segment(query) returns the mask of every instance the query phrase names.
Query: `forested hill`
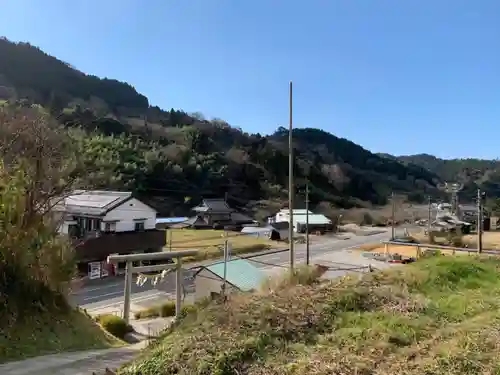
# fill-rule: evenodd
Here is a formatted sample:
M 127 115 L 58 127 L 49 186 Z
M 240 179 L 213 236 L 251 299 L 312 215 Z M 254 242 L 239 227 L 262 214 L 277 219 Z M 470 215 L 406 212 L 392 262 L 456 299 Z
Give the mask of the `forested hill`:
M 249 134 L 219 119 L 206 120 L 201 114 L 189 114 L 181 110 L 165 111 L 148 103 L 148 99 L 129 84 L 110 79 L 88 75 L 26 43 L 13 43 L 5 39 L 0 39 L 0 99 L 4 104 L 27 105 L 40 104 L 62 123 L 69 127 L 81 126 L 90 133 L 88 152 L 96 153 L 107 163 L 112 163 L 116 173 L 115 185 L 106 187 L 132 189 L 158 208 L 162 214 L 182 214 L 203 196 L 222 196 L 227 193 L 232 204 L 241 207 L 254 207 L 277 206 L 286 201 L 288 161 L 287 130 L 281 128 L 271 135 Z M 301 203 L 305 181 L 310 180 L 312 205 L 325 202 L 343 207 L 371 203 L 384 204 L 391 191 L 409 194 L 411 199 L 420 200 L 427 194 L 436 194 L 437 174 L 415 165 L 408 165 L 376 155 L 351 142 L 319 129 L 295 129 L 297 203 Z
M 446 181 L 460 182 L 464 184 L 464 188 L 461 194 L 464 198 L 470 199 L 476 195 L 477 188 L 481 188 L 489 198 L 500 197 L 500 161 L 474 158 L 452 159 L 443 159 L 427 154 L 417 154 L 415 155 L 399 156 L 383 155 L 386 157 L 399 161 L 408 166 L 413 165 L 422 167 L 434 174 L 438 175 L 441 180 Z

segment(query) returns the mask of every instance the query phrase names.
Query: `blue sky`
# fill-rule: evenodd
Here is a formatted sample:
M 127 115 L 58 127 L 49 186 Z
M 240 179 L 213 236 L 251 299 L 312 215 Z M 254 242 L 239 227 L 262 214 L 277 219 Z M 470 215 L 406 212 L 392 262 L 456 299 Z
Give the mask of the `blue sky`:
M 270 133 L 279 125 L 288 125 L 288 84 L 291 79 L 294 84 L 294 122 L 296 126 L 321 128 L 359 144 L 373 151 L 397 154 L 430 153 L 442 157 L 499 157 L 500 83 L 500 1 L 496 0 L 251 0 L 92 0 L 78 1 L 56 0 L 0 0 L 0 34 L 16 41 L 28 41 L 85 72 L 129 82 L 150 99 L 150 103 L 168 109 L 172 107 L 223 119 L 250 132 Z

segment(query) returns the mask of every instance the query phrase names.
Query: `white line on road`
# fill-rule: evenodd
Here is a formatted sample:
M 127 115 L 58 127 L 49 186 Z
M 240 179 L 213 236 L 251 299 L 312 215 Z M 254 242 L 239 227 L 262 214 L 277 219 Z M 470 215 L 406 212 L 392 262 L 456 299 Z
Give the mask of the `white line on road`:
M 83 301 L 90 301 L 98 299 L 105 297 L 112 296 L 122 296 L 124 293 L 124 291 L 117 291 L 115 292 L 103 294 L 100 294 L 96 296 L 92 296 L 83 298 Z
M 162 292 L 157 292 L 149 295 L 131 298 L 131 304 L 143 302 L 150 300 L 159 299 L 162 297 L 172 299 L 174 294 L 170 294 Z M 123 306 L 124 301 L 122 297 L 118 300 L 115 300 L 115 302 L 102 305 L 95 306 L 95 307 L 83 305 L 81 307 L 86 309 L 88 312 L 96 311 L 118 306 Z
M 98 291 L 104 289 L 112 288 L 123 285 L 123 283 L 115 283 L 111 284 L 105 284 L 101 286 L 93 288 L 84 288 L 79 290 L 72 293 L 70 294 L 75 295 L 84 294 L 90 292 Z

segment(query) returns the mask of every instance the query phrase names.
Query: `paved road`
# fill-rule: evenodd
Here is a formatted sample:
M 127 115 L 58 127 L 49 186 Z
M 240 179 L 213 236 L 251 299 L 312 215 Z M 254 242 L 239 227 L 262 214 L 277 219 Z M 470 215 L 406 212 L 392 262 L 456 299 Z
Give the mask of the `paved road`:
M 122 314 L 124 281 L 121 277 L 120 279 L 100 280 L 74 293 L 69 299 L 72 303 L 86 309 L 91 314 L 108 312 L 109 313 Z M 338 253 L 339 262 L 352 264 L 357 261 L 355 256 L 346 259 L 345 252 L 340 254 L 344 250 L 364 244 L 388 240 L 390 235 L 389 230 L 382 233 L 366 236 L 357 236 L 353 235 L 348 239 L 340 239 L 336 237 L 324 237 L 320 241 L 311 243 L 310 248 L 311 259 L 317 258 L 327 254 Z M 175 277 L 172 273 L 166 277 L 164 281 L 155 286 L 148 282 L 141 287 L 137 286 L 134 279 L 132 286 L 131 307 L 132 311 L 143 309 L 157 304 L 163 300 L 175 298 Z M 289 263 L 289 252 L 281 252 L 261 256 L 254 258 L 251 263 L 267 272 L 275 272 Z M 295 244 L 295 258 L 296 264 L 305 263 L 306 259 L 305 244 Z M 187 278 L 185 283 L 187 291 L 193 288 L 192 280 L 188 280 L 193 271 L 186 271 Z

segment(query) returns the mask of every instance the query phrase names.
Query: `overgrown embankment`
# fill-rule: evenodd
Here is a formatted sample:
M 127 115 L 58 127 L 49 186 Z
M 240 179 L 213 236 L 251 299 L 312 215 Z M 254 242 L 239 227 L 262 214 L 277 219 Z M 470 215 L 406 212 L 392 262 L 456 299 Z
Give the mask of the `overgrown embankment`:
M 106 347 L 114 344 L 118 341 L 106 334 L 86 316 L 68 306 L 65 297 L 64 285 L 68 284 L 75 272 L 74 252 L 69 241 L 57 233 L 58 221 L 51 209 L 54 203 L 74 188 L 91 182 L 85 163 L 79 159 L 74 143 L 58 124 L 53 122 L 44 112 L 33 108 L 0 109 L 0 362 L 61 351 Z
M 212 305 L 187 318 L 179 326 L 139 359 L 121 370 L 121 374 L 149 375 L 176 374 L 236 375 L 247 374 L 307 375 L 350 374 L 364 375 L 415 374 L 435 375 L 452 374 L 500 374 L 500 260 L 468 257 L 435 257 L 382 273 L 369 274 L 362 279 L 346 278 L 335 281 L 309 285 L 279 286 L 270 291 L 233 297 L 226 305 Z

